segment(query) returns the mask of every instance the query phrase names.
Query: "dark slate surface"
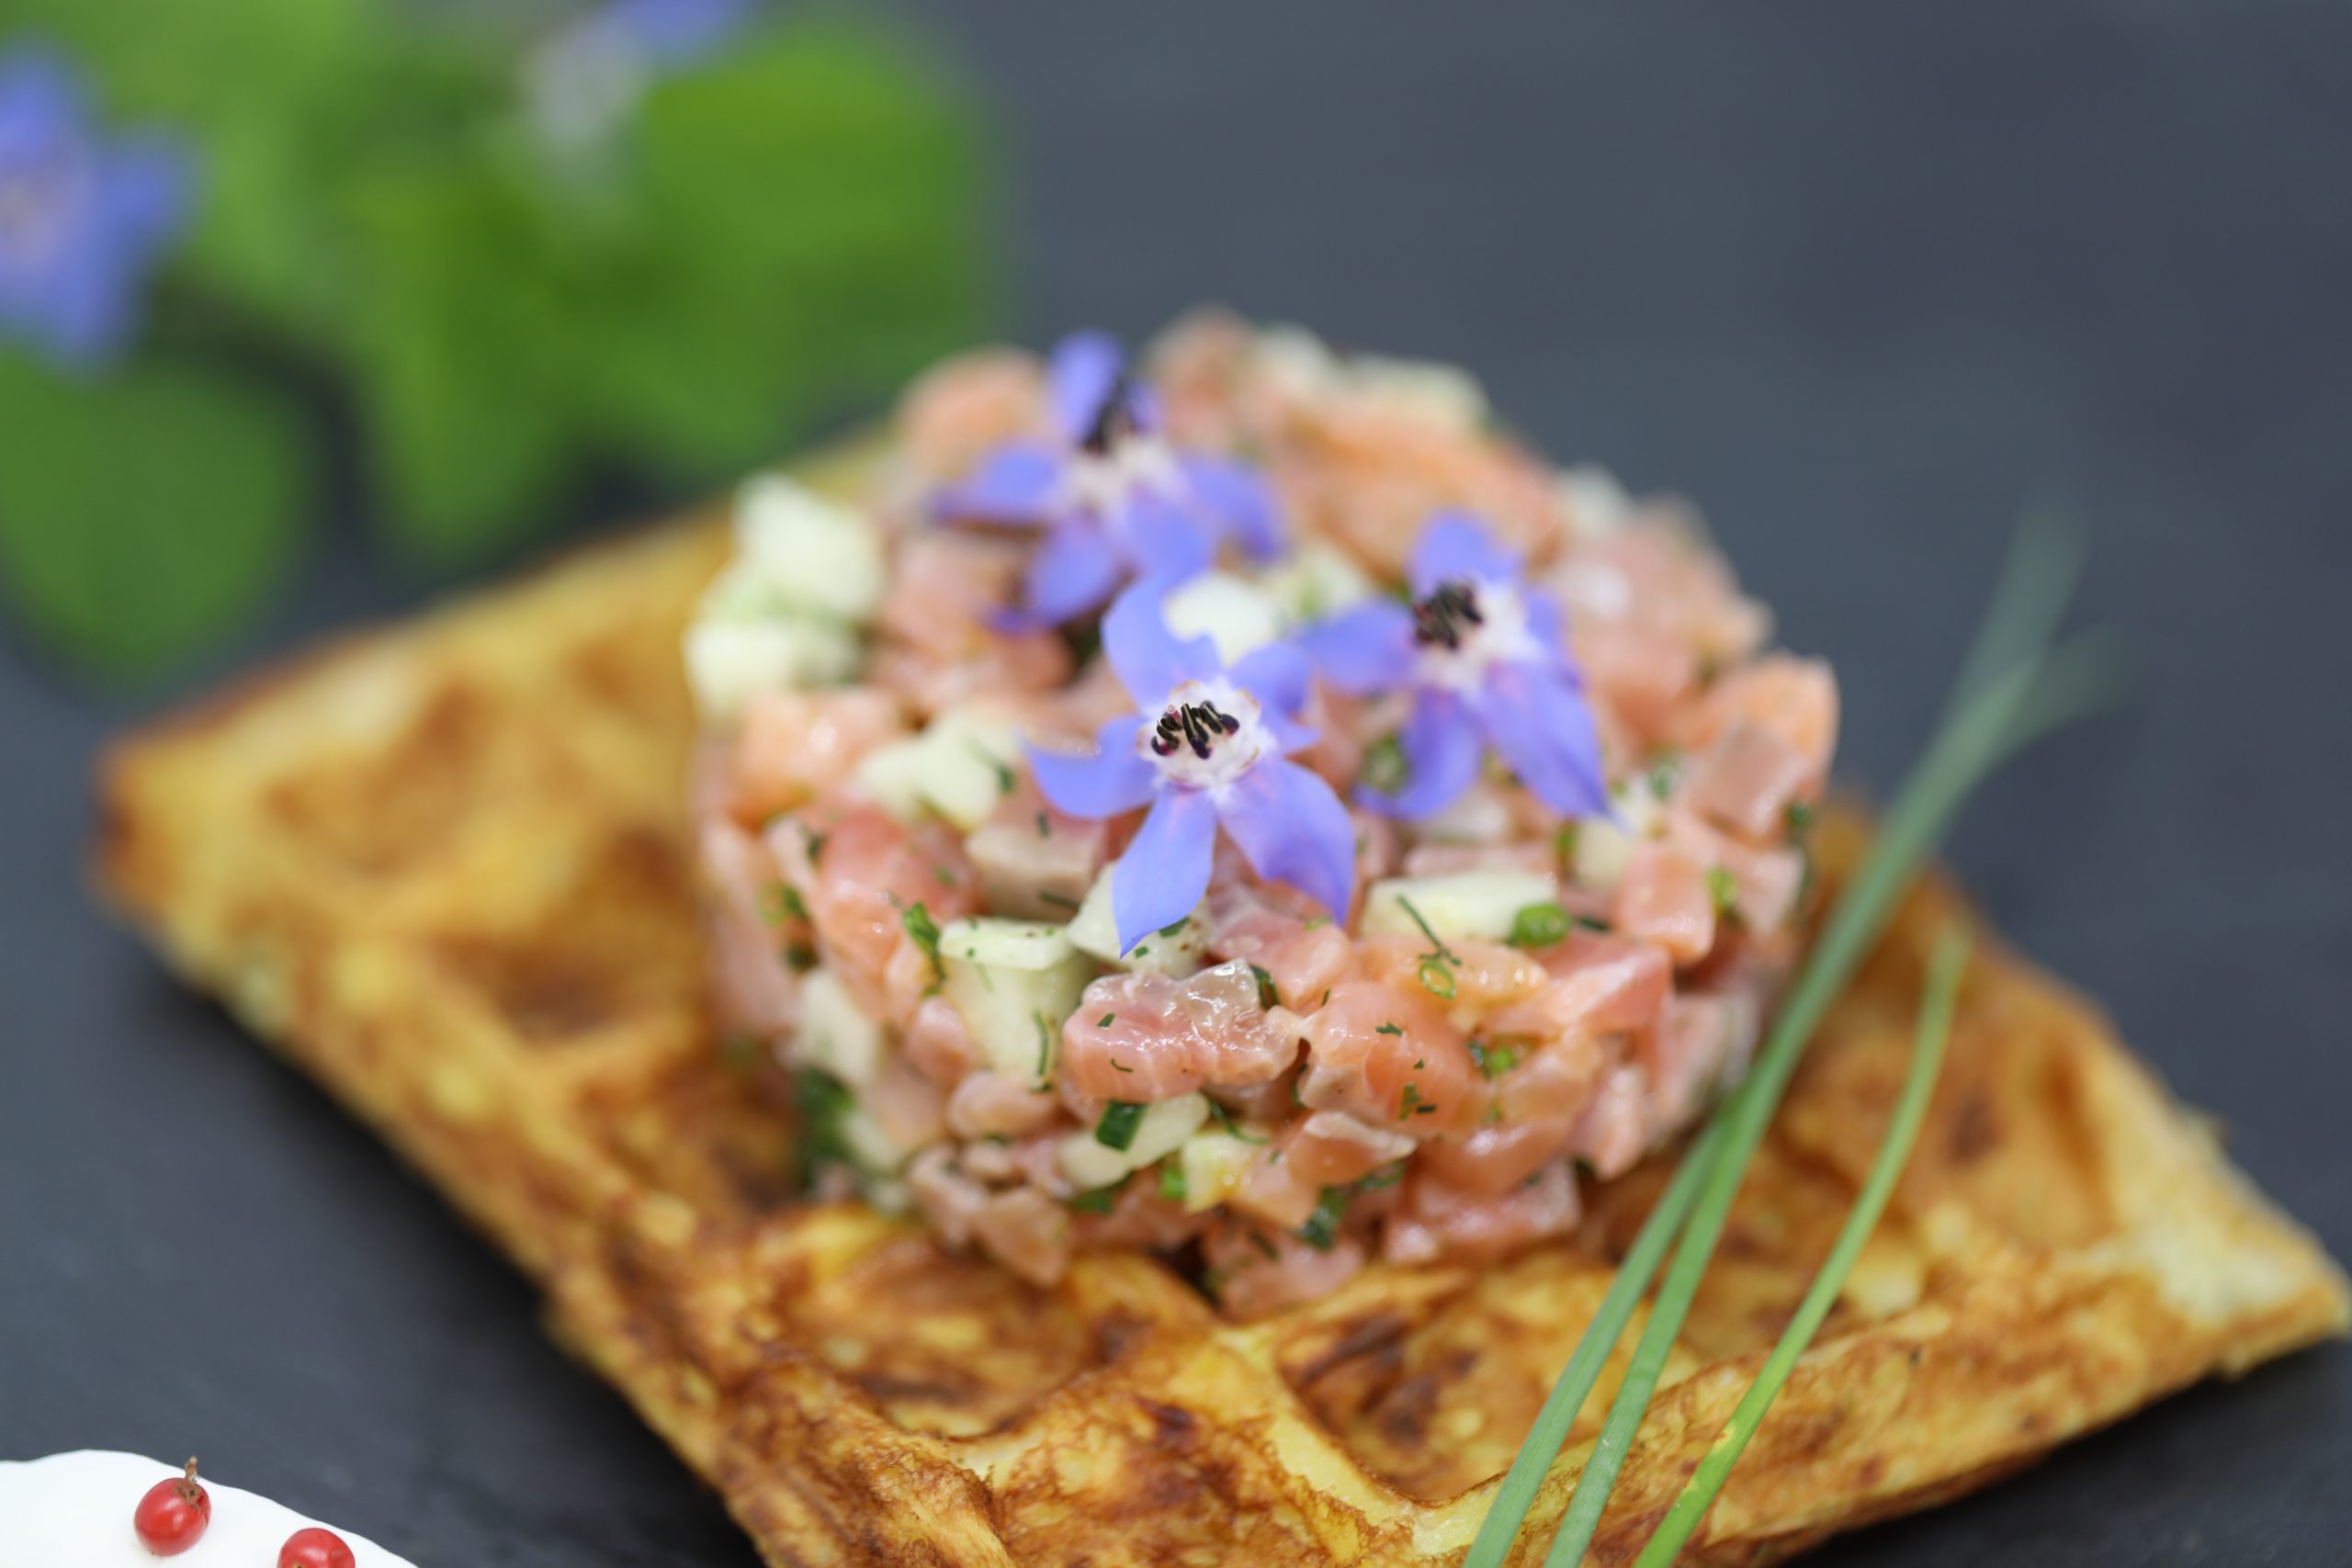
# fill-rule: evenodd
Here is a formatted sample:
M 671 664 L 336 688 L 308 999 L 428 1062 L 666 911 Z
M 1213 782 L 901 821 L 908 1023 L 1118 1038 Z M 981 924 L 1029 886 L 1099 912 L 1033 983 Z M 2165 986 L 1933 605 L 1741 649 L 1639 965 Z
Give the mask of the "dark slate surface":
M 2055 490 L 2096 525 L 2086 613 L 2128 629 L 2145 674 L 2138 707 L 2036 753 L 1981 799 L 1953 854 L 2018 943 L 2098 996 L 2186 1097 L 2216 1111 L 2262 1185 L 2351 1255 L 2346 771 L 2352 759 L 2341 606 L 2351 583 L 2352 13 L 2333 0 L 1983 0 L 1967 6 L 1467 6 L 1199 3 L 1152 8 L 1000 4 L 933 7 L 1003 112 L 1020 171 L 1011 220 L 1033 334 L 1094 321 L 1138 333 L 1198 297 L 1311 321 L 1340 339 L 1467 361 L 1539 442 L 1698 496 L 1794 645 L 1837 660 L 1847 689 L 1849 776 L 1883 790 L 1918 741 L 2021 497 Z M 126 713 L 76 698 L 11 650 L 0 671 L 0 1457 L 91 1445 L 182 1454 L 435 1564 L 751 1564 L 724 1515 L 619 1402 L 541 1337 L 530 1292 L 382 1148 L 92 912 L 78 874 L 93 748 Z M 1819 1561 L 1851 1565 L 2340 1562 L 2352 1531 L 2352 1358 L 2333 1348 L 2172 1402 L 1976 1499 L 1839 1544 Z M 306 568 L 306 591 L 222 667 L 421 597 L 345 529 Z

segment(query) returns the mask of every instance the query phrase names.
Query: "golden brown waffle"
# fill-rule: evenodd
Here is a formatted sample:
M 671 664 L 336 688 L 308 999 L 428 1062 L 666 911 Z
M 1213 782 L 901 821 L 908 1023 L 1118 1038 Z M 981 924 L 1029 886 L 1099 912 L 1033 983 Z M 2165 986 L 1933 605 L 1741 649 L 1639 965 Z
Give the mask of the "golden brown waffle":
M 491 596 L 330 649 L 122 743 L 106 765 L 102 872 L 108 890 L 180 968 L 379 1128 L 541 1282 L 560 1334 L 622 1388 L 779 1563 L 1434 1563 L 1453 1562 L 1664 1173 L 1643 1169 L 1602 1193 L 1581 1237 L 1494 1268 L 1374 1269 L 1316 1306 L 1247 1327 L 1224 1323 L 1176 1276 L 1142 1257 L 1083 1258 L 1058 1289 L 1040 1292 L 861 1208 L 787 1206 L 787 1138 L 753 1083 L 708 1038 L 683 812 L 694 723 L 675 650 L 692 600 L 727 549 L 718 527 L 687 524 L 582 554 Z M 1929 1125 L 1863 1263 L 1692 1546 L 1692 1562 L 1766 1562 L 1841 1529 L 1964 1492 L 2167 1392 L 2346 1330 L 2346 1282 L 2310 1238 L 2267 1205 L 2084 1002 L 1988 943 L 1971 976 Z M 1924 947 L 1956 897 L 1924 888 L 1815 1045 L 1747 1188 L 1593 1551 L 1600 1563 L 1629 1559 L 1734 1404 L 1826 1251 L 1878 1140 L 1906 1060 Z M 1563 1507 L 1614 1374 L 1537 1504 L 1537 1539 Z M 1864 829 L 1836 819 L 1823 847 L 1830 873 L 1852 863 Z

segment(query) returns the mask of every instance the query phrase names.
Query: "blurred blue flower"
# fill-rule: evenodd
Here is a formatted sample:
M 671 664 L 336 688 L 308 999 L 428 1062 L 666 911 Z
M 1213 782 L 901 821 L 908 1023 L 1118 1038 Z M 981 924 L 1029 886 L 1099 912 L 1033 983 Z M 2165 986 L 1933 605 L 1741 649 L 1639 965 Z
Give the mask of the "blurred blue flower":
M 743 24 L 752 9 L 752 0 L 612 0 L 598 15 L 598 24 L 629 41 L 645 59 L 673 68 L 694 63 L 716 52 Z
M 1316 738 L 1295 716 L 1307 694 L 1309 671 L 1304 657 L 1284 644 L 1269 644 L 1224 669 L 1209 638 L 1177 639 L 1161 616 L 1167 582 L 1147 579 L 1118 596 L 1102 621 L 1103 655 L 1141 710 L 1104 723 L 1091 756 L 1030 747 L 1032 773 L 1046 799 L 1071 817 L 1111 818 L 1148 804 L 1151 809 L 1113 873 L 1113 910 L 1122 953 L 1151 932 L 1190 916 L 1205 894 L 1213 871 L 1216 832 L 1221 823 L 1261 877 L 1290 883 L 1343 919 L 1352 896 L 1355 872 L 1354 829 L 1344 807 L 1323 779 L 1284 758 Z
M 662 74 L 686 69 L 716 54 L 745 25 L 754 9 L 753 0 L 611 0 L 555 30 L 530 53 L 524 64 L 524 89 L 534 122 L 549 146 L 574 152 L 605 144 L 632 115 L 650 84 Z
M 1561 610 L 1555 601 L 1523 581 L 1518 560 L 1467 513 L 1440 513 L 1426 525 L 1408 564 L 1409 604 L 1385 600 L 1365 604 L 1307 630 L 1299 640 L 1321 677 L 1340 690 L 1362 694 L 1411 687 L 1414 705 L 1396 739 L 1409 773 L 1393 794 L 1360 785 L 1359 799 L 1383 813 L 1415 819 L 1442 810 L 1476 781 L 1490 744 L 1539 801 L 1567 817 L 1600 815 L 1609 810 L 1598 736 L 1581 677 L 1566 647 Z
M 28 342 L 52 362 L 74 370 L 97 367 L 119 353 L 140 325 L 142 290 L 161 251 L 182 231 L 189 209 L 191 169 L 185 149 L 165 138 L 142 135 L 103 137 L 90 122 L 81 79 L 62 54 L 28 45 L 0 55 L 0 338 Z
M 1257 559 L 1270 558 L 1281 550 L 1283 538 L 1272 492 L 1256 472 L 1230 459 L 1173 450 L 1159 433 L 1159 412 L 1152 389 L 1131 378 L 1120 347 L 1105 334 L 1083 332 L 1066 338 L 1053 351 L 1047 373 L 1056 439 L 1010 442 L 990 453 L 966 481 L 942 491 L 933 512 L 944 521 L 1033 527 L 1046 534 L 1027 570 L 1022 605 L 1008 624 L 1029 628 L 1056 626 L 1105 603 L 1124 581 L 1144 577 L 1180 581 L 1209 567 L 1221 542 L 1231 539 Z

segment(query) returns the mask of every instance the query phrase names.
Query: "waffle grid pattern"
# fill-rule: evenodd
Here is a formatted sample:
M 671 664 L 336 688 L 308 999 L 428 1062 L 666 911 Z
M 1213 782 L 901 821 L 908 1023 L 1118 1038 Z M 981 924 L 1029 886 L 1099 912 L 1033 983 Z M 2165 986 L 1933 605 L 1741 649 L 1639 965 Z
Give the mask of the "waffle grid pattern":
M 724 530 L 704 519 L 584 552 L 484 598 L 329 649 L 123 742 L 106 765 L 100 872 L 108 892 L 169 958 L 399 1146 L 547 1291 L 556 1332 L 626 1392 L 778 1564 L 1445 1563 L 1460 1558 L 1501 1471 L 1665 1174 L 1656 1162 L 1597 1195 L 1578 1237 L 1492 1268 L 1374 1269 L 1328 1301 L 1256 1325 L 1227 1324 L 1173 1273 L 1141 1257 L 1090 1257 L 1045 1292 L 861 1208 L 789 1203 L 788 1136 L 749 1063 L 730 1063 L 707 1035 L 682 803 L 695 735 L 674 649 L 694 596 L 725 553 Z M 1691 1548 L 1691 1562 L 1768 1562 L 1841 1529 L 1966 1491 L 2165 1393 L 2345 1330 L 2346 1284 L 2316 1246 L 2253 1191 L 2081 1001 L 1989 943 L 1964 993 L 1949 1066 L 1917 1156 L 1844 1298 Z M 1883 1129 L 1904 1065 L 1923 952 L 1955 895 L 1923 888 L 1818 1041 L 1757 1165 L 1591 1557 L 1629 1560 L 1729 1412 L 1827 1247 Z M 1613 1365 L 1535 1511 L 1555 1519 L 1616 1378 Z M 1843 817 L 1826 825 L 1825 870 L 1850 864 L 1866 830 Z M 813 467 L 811 482 L 851 483 L 853 457 Z

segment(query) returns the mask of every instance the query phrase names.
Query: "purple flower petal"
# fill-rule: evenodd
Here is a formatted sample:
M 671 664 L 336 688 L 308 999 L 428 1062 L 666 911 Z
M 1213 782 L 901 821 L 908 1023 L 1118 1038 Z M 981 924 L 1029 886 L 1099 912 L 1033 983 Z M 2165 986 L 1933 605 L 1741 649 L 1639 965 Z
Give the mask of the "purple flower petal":
M 1340 691 L 1361 694 L 1396 688 L 1410 680 L 1416 663 L 1412 615 L 1407 606 L 1384 599 L 1361 605 L 1305 629 L 1297 640 L 1320 677 Z
M 1306 703 L 1311 671 L 1308 659 L 1299 649 L 1283 641 L 1260 647 L 1239 659 L 1227 672 L 1234 682 L 1258 698 L 1269 716 L 1295 714 Z
M 1566 642 L 1565 612 L 1558 600 L 1550 593 L 1528 584 L 1522 584 L 1521 592 L 1529 629 L 1540 646 L 1563 664 L 1573 682 L 1581 687 L 1581 675 L 1568 661 L 1570 658 Z
M 1167 628 L 1161 607 L 1169 584 L 1155 579 L 1136 582 L 1120 593 L 1102 620 L 1102 639 L 1104 654 L 1128 693 L 1140 705 L 1159 705 L 1172 688 L 1186 681 L 1204 679 L 1218 672 L 1219 663 L 1213 641 L 1205 637 L 1180 640 Z
M 1430 816 L 1453 803 L 1477 778 L 1485 757 L 1486 739 L 1480 732 L 1478 719 L 1454 694 L 1440 690 L 1422 691 L 1396 739 L 1408 772 L 1405 784 L 1392 795 L 1361 785 L 1356 794 L 1360 803 L 1385 815 L 1410 819 Z
M 1352 897 L 1355 876 L 1355 828 L 1345 808 L 1328 783 L 1297 763 L 1268 759 L 1250 769 L 1227 789 L 1216 807 L 1226 829 L 1261 877 L 1286 883 L 1316 899 L 1336 919 L 1344 919 Z
M 1516 557 L 1495 541 L 1484 525 L 1474 515 L 1462 512 L 1439 513 L 1427 523 L 1414 548 L 1408 567 L 1408 581 L 1415 597 L 1426 596 L 1445 580 L 1462 580 L 1501 581 L 1515 580 L 1520 566 Z
M 1164 499 L 1148 494 L 1136 497 L 1114 522 L 1114 529 L 1124 541 L 1130 562 L 1137 575 L 1182 581 L 1206 570 L 1214 562 L 1214 542 L 1193 517 Z
M 1546 671 L 1524 663 L 1495 666 L 1482 689 L 1471 698 L 1489 740 L 1529 791 L 1550 808 L 1570 817 L 1601 816 L 1610 810 L 1599 739 L 1590 707 L 1567 671 Z
M 0 59 L 0 160 L 28 159 L 69 147 L 85 134 L 86 106 L 78 74 L 64 56 L 51 49 L 37 45 L 17 47 Z
M 175 235 L 187 217 L 189 164 L 175 143 L 152 137 L 102 138 L 89 123 L 80 79 L 67 60 L 43 48 L 16 50 L 0 58 L 0 188 L 14 196 L 7 222 L 0 228 L 0 334 L 24 337 L 66 368 L 86 368 L 101 364 L 121 348 L 139 326 L 142 288 L 162 247 Z
M 1101 332 L 1080 332 L 1065 336 L 1054 348 L 1048 363 L 1049 399 L 1057 424 L 1073 445 L 1081 440 L 1093 425 L 1103 403 L 1125 367 L 1125 356 L 1115 339 Z
M 1084 756 L 1030 744 L 1026 750 L 1032 774 L 1042 795 L 1057 809 L 1071 817 L 1096 819 L 1118 816 L 1144 805 L 1154 795 L 1159 773 L 1137 750 L 1136 733 L 1144 721 L 1138 715 L 1127 714 L 1104 723 L 1097 731 L 1095 753 Z
M 1213 868 L 1217 810 L 1198 790 L 1170 787 L 1159 793 L 1138 832 L 1114 869 L 1112 889 L 1114 921 L 1123 955 L 1143 938 L 1192 914 L 1206 892 Z
M 749 0 L 613 0 L 604 14 L 605 21 L 650 59 L 672 68 L 690 64 L 715 52 L 743 22 L 750 9 Z
M 1107 601 L 1124 575 L 1117 551 L 1099 530 L 1080 522 L 1054 528 L 1030 559 L 1024 574 L 1023 604 L 1003 621 L 1008 629 L 1038 630 L 1058 626 Z
M 1180 458 L 1180 468 L 1198 502 L 1217 521 L 1219 536 L 1234 538 L 1254 559 L 1269 560 L 1280 553 L 1285 539 L 1272 490 L 1256 471 L 1230 459 L 1194 455 Z
M 967 521 L 1015 525 L 1041 525 L 1064 472 L 1064 459 L 1035 443 L 1015 442 L 998 446 L 960 483 L 942 489 L 932 502 L 933 515 L 944 521 Z

